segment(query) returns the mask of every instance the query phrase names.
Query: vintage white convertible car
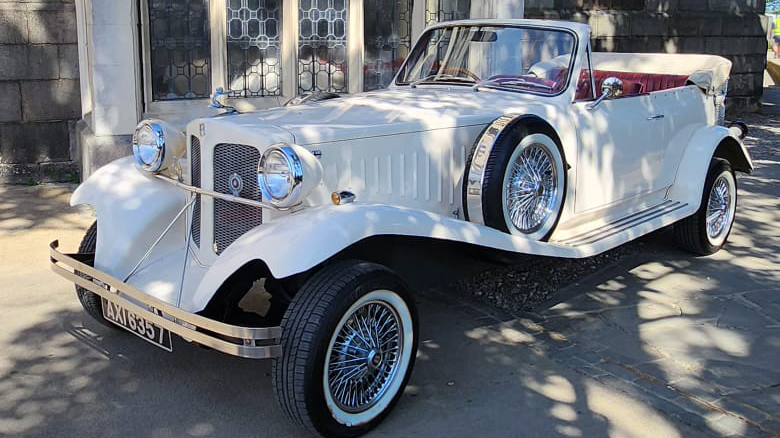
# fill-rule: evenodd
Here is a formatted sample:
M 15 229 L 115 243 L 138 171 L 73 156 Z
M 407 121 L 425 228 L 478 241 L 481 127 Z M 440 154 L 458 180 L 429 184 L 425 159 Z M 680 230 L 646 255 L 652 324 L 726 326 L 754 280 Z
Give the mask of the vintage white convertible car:
M 393 261 L 402 258 L 407 244 L 454 242 L 465 252 L 505 259 L 527 254 L 566 258 L 589 257 L 671 224 L 681 246 L 703 256 L 723 247 L 734 221 L 737 197 L 735 171 L 750 172 L 753 165 L 741 141 L 748 129 L 742 125 L 723 127 L 724 98 L 731 62 L 717 56 L 592 53 L 588 25 L 567 22 L 523 20 L 472 20 L 437 24 L 425 31 L 388 89 L 349 96 L 318 95 L 300 99 L 285 107 L 244 114 L 227 108 L 220 116 L 193 120 L 182 133 L 161 121 L 142 121 L 134 137 L 134 155 L 102 167 L 75 191 L 71 204 L 90 204 L 98 215 L 76 254 L 61 253 L 53 241 L 50 252 L 53 269 L 77 285 L 78 297 L 89 315 L 111 327 L 120 326 L 165 349 L 172 349 L 171 335 L 236 356 L 273 359 L 273 383 L 282 408 L 294 422 L 325 436 L 356 436 L 371 429 L 386 416 L 403 391 L 414 362 L 419 338 L 414 296 L 394 270 Z

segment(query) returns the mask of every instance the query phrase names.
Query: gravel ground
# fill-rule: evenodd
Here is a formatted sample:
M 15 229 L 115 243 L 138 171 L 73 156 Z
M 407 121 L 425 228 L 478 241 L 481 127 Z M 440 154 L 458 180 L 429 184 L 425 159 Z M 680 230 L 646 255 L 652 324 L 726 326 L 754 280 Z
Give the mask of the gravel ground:
M 514 314 L 533 309 L 551 298 L 556 291 L 602 269 L 606 269 L 646 248 L 651 240 L 668 242 L 670 238 L 668 230 L 662 230 L 616 248 L 600 255 L 584 259 L 563 259 L 531 257 L 522 266 L 506 266 L 488 270 L 472 278 L 458 282 L 450 286 L 460 293 L 471 294 L 503 310 Z M 780 115 L 749 114 L 741 118 L 749 127 L 749 134 L 745 141 L 756 167 L 760 167 L 763 160 L 772 160 L 777 157 L 780 140 Z

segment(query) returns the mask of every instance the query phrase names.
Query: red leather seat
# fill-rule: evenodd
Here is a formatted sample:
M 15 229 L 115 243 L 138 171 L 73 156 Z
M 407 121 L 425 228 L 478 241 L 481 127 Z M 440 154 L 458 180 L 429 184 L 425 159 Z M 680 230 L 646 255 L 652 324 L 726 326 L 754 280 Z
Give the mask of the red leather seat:
M 622 80 L 624 84 L 624 96 L 636 95 L 685 86 L 688 78 L 686 75 L 624 72 L 600 70 L 594 70 L 594 76 L 597 91 L 601 89 L 601 85 L 604 80 L 609 77 L 616 77 Z M 583 70 L 578 81 L 578 87 L 575 99 L 585 99 L 589 97 L 590 93 L 590 82 L 588 79 L 587 72 Z

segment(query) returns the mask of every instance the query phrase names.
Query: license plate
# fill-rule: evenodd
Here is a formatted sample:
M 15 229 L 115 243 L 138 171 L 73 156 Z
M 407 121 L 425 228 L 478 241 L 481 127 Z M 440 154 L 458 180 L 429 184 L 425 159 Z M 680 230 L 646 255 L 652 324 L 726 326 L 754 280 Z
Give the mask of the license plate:
M 102 302 L 103 316 L 108 320 L 117 325 L 135 334 L 145 340 L 167 351 L 172 352 L 172 347 L 171 332 L 120 306 L 102 297 Z

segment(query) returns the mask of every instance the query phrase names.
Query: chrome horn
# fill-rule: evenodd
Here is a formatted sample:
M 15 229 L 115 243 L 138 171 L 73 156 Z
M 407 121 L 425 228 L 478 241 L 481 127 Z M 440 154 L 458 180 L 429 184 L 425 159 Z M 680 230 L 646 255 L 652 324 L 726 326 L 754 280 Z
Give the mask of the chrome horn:
M 623 94 L 623 84 L 622 80 L 616 77 L 608 77 L 602 82 L 601 89 L 602 93 L 599 98 L 586 107 L 590 110 L 595 109 L 604 99 L 613 99 L 619 97 Z

